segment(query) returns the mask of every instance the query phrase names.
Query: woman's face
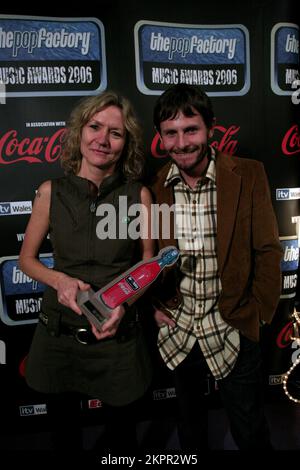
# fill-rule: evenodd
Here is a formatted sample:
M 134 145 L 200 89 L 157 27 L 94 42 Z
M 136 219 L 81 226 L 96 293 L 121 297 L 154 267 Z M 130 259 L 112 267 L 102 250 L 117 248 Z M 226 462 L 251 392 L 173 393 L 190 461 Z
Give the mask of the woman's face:
M 82 155 L 82 165 L 89 167 L 96 167 L 102 170 L 111 170 L 110 173 L 113 172 L 117 163 L 120 158 L 126 142 L 126 131 L 122 112 L 118 107 L 111 105 L 93 115 L 86 125 L 82 129 L 80 150 Z

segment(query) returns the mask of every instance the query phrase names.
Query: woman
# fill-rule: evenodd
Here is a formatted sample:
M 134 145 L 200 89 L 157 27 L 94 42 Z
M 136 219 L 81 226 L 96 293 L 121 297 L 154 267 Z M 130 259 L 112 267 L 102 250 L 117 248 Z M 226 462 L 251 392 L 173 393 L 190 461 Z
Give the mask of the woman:
M 143 396 L 151 380 L 151 369 L 135 306 L 125 309 L 122 305 L 114 310 L 111 317 L 99 331 L 82 315 L 76 300 L 78 292 L 87 290 L 92 286 L 95 290 L 104 286 L 139 260 L 152 257 L 154 250 L 153 242 L 147 237 L 140 238 L 124 236 L 124 224 L 129 228 L 131 220 L 129 216 L 118 218 L 120 211 L 119 203 L 126 201 L 128 209 L 134 204 L 141 203 L 150 215 L 151 195 L 138 181 L 143 169 L 143 154 L 141 150 L 141 130 L 131 105 L 127 99 L 111 91 L 81 100 L 71 114 L 65 135 L 61 162 L 67 176 L 44 182 L 38 189 L 19 258 L 20 268 L 29 276 L 47 285 L 43 298 L 41 313 L 27 361 L 26 378 L 28 385 L 39 392 L 53 393 L 60 398 L 54 402 L 58 411 L 61 394 L 74 392 L 98 398 L 111 407 L 110 422 L 117 416 L 118 425 L 114 432 L 114 443 L 117 448 L 131 433 L 122 431 L 122 410 L 126 410 L 128 405 Z M 53 247 L 54 269 L 49 269 L 38 260 L 39 247 L 48 232 Z M 101 229 L 103 207 L 114 208 L 116 217 L 105 224 L 108 236 Z M 119 429 L 121 435 L 118 441 L 116 433 Z M 113 226 L 120 230 L 110 230 Z M 62 404 L 64 414 L 67 409 Z M 122 228 L 122 237 L 118 236 Z

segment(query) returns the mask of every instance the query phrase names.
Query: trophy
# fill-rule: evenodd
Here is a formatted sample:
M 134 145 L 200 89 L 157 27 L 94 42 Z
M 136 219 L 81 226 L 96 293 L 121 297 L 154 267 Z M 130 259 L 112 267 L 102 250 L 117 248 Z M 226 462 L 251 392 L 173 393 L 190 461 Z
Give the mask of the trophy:
M 169 246 L 161 249 L 158 255 L 152 258 L 145 260 L 139 262 L 102 288 L 95 292 L 92 288 L 87 291 L 79 291 L 77 297 L 77 302 L 83 314 L 99 329 L 101 329 L 102 324 L 109 318 L 112 310 L 118 306 L 125 303 L 129 305 L 133 304 L 149 287 L 159 275 L 165 267 L 169 267 L 176 263 L 179 258 L 180 254 L 179 250 L 173 246 Z

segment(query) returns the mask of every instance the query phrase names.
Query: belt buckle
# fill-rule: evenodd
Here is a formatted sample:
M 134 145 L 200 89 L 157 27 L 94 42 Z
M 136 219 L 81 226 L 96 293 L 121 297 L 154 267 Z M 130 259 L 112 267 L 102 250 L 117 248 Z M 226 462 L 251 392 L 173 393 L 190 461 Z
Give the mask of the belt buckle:
M 80 334 L 85 333 L 89 333 L 89 330 L 85 328 L 77 328 L 74 332 L 74 336 L 77 341 L 82 344 L 87 345 L 90 343 L 86 340 L 80 338 Z

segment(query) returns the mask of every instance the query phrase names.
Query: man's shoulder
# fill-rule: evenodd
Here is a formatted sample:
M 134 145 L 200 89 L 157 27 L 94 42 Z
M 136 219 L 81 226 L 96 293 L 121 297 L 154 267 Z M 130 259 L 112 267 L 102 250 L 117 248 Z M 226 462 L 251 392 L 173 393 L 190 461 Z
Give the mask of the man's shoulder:
M 153 187 L 154 187 L 162 182 L 164 182 L 167 176 L 171 166 L 172 162 L 170 161 L 169 161 L 166 163 L 161 167 L 153 174 L 150 182 L 150 186 Z
M 221 152 L 217 152 L 216 156 L 218 164 L 226 167 L 239 169 L 242 171 L 258 171 L 259 169 L 263 169 L 264 166 L 262 162 L 258 160 L 246 157 L 228 154 Z

